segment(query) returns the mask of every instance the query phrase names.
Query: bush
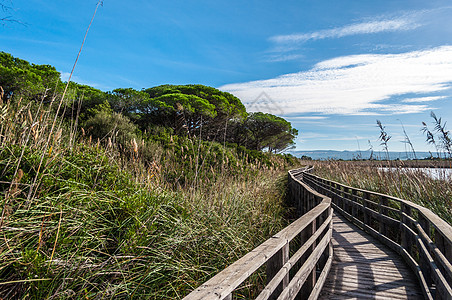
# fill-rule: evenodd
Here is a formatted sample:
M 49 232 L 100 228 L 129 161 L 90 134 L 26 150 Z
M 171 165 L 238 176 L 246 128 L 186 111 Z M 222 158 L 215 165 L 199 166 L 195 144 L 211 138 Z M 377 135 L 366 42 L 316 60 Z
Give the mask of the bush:
M 124 115 L 117 113 L 112 113 L 105 111 L 101 111 L 91 117 L 85 122 L 84 126 L 87 130 L 88 134 L 92 136 L 93 138 L 102 140 L 109 137 L 114 141 L 115 140 L 123 144 L 137 138 L 136 134 L 138 131 L 137 127 L 126 117 Z

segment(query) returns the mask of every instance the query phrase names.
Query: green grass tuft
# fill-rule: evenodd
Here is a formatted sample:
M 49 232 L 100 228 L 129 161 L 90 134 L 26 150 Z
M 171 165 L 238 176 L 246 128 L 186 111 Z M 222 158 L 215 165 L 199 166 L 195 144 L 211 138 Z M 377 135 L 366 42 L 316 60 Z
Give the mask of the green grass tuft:
M 285 226 L 284 216 L 287 212 L 284 202 L 286 169 L 297 162 L 290 157 L 259 153 L 231 146 L 174 136 L 150 136 L 121 144 L 110 141 L 96 141 L 62 122 L 53 131 L 51 110 L 38 105 L 10 103 L 0 123 L 0 206 L 2 210 L 0 233 L 0 297 L 7 299 L 95 299 L 100 298 L 179 299 Z M 252 288 L 243 287 L 239 294 L 250 295 Z

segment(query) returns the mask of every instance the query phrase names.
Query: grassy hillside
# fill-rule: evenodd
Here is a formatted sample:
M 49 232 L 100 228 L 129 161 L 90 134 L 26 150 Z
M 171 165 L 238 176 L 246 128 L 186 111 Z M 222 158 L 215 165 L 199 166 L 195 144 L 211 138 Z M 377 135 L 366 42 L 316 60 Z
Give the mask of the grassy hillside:
M 166 144 L 154 141 L 132 141 L 129 150 L 119 145 L 94 142 L 89 137 L 75 134 L 63 123 L 50 132 L 53 119 L 50 112 L 43 109 L 35 110 L 30 103 L 26 105 L 6 105 L 2 116 L 1 131 L 0 170 L 2 219 L 1 224 L 2 238 L 0 242 L 0 296 L 4 298 L 72 298 L 125 297 L 165 299 L 179 298 L 270 236 L 284 226 L 283 181 L 284 171 L 292 162 L 285 158 L 263 153 L 252 161 L 248 155 L 215 143 L 171 137 L 174 142 Z M 143 163 L 153 157 L 152 164 Z
M 175 134 L 171 128 L 159 125 L 142 131 L 125 115 L 112 111 L 104 101 L 84 110 L 73 106 L 75 98 L 59 98 L 59 94 L 28 97 L 27 93 L 16 91 L 0 99 L 0 297 L 6 299 L 96 299 L 100 298 L 179 299 L 285 226 L 284 216 L 289 210 L 284 203 L 286 170 L 298 164 L 298 160 L 288 155 L 279 155 L 248 149 L 240 145 L 201 139 L 203 128 L 196 128 L 196 134 Z M 246 286 L 240 291 L 246 299 L 252 291 Z M 252 280 L 259 280 L 259 274 Z

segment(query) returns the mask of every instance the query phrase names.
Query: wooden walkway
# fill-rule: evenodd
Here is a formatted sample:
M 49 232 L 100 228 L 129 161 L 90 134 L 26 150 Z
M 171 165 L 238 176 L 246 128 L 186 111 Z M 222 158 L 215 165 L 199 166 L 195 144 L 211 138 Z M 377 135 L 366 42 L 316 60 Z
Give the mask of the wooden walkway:
M 333 263 L 331 269 L 321 293 L 319 299 L 424 299 L 416 277 L 400 256 L 354 225 L 338 214 L 334 214 L 333 221 Z
M 238 260 L 191 292 L 183 300 L 230 300 L 236 297 L 242 299 L 239 290 L 256 271 L 265 269 L 266 281 L 264 286 L 259 286 L 260 293 L 255 300 L 278 299 L 282 300 L 301 299 L 408 299 L 452 300 L 452 227 L 428 209 L 406 200 L 351 187 L 310 174 L 311 169 L 304 168 L 288 171 L 289 202 L 296 208 L 299 218 Z

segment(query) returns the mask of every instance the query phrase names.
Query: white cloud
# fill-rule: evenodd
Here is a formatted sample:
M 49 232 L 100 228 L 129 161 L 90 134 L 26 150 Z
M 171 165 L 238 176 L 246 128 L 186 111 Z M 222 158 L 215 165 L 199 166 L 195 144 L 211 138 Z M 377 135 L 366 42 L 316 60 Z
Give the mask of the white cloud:
M 421 26 L 415 22 L 413 16 L 404 16 L 402 17 L 385 20 L 378 20 L 358 23 L 336 28 L 317 31 L 316 32 L 274 36 L 269 39 L 277 43 L 298 43 L 305 42 L 309 40 L 316 40 L 330 38 L 339 38 L 347 36 L 362 34 L 370 34 L 384 32 L 402 31 L 414 29 Z
M 333 141 L 348 141 L 365 140 L 366 138 L 367 137 L 357 136 L 338 136 L 340 137 L 334 136 L 329 136 L 320 140 Z
M 295 117 L 291 117 L 292 120 L 324 120 L 329 118 L 325 116 L 297 116 Z
M 281 62 L 293 60 L 297 60 L 305 57 L 303 56 L 305 55 L 295 54 L 276 54 L 268 56 L 265 60 L 268 62 Z
M 61 80 L 65 82 L 67 82 L 69 78 L 70 74 L 69 72 L 61 72 L 60 75 Z
M 76 82 L 76 83 L 84 85 L 88 85 L 95 88 L 101 88 L 104 87 L 99 84 L 98 83 L 85 81 L 77 76 L 74 76 L 74 74 L 71 78 L 71 82 Z M 69 80 L 70 74 L 69 72 L 60 72 L 60 78 L 63 82 L 67 82 Z
M 402 100 L 402 102 L 407 103 L 414 103 L 425 102 L 429 102 L 438 100 L 446 98 L 445 96 L 432 96 L 430 97 L 423 97 L 413 98 L 409 98 Z
M 272 79 L 233 84 L 225 85 L 221 89 L 232 93 L 241 99 L 245 105 L 254 102 L 257 96 L 264 92 L 287 114 L 304 113 L 343 114 L 349 115 L 401 113 L 416 113 L 431 109 L 427 104 L 410 104 L 406 102 L 402 105 L 394 103 L 390 97 L 413 93 L 418 94 L 426 94 L 445 90 L 451 88 L 452 76 L 452 46 L 443 46 L 427 50 L 395 54 L 355 55 L 336 58 L 318 63 L 312 70 L 283 75 Z

